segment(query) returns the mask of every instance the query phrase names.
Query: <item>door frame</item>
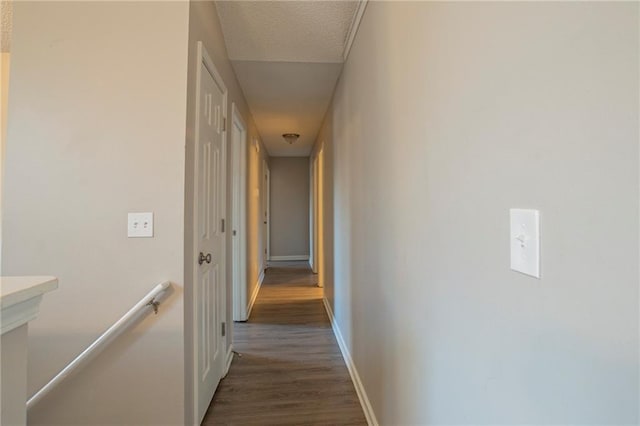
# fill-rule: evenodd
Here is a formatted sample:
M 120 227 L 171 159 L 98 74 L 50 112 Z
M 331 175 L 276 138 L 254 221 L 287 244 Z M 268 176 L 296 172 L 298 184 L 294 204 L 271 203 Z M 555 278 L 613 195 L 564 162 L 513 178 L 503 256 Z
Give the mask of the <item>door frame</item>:
M 310 229 L 312 236 L 310 242 L 310 264 L 313 273 L 318 273 L 318 286 L 323 288 L 325 279 L 324 262 L 324 193 L 324 169 L 324 143 L 320 143 L 318 150 L 312 157 L 310 166 L 311 172 L 311 198 Z
M 196 290 L 195 280 L 198 275 L 197 255 L 198 251 L 198 212 L 196 207 L 193 212 L 191 257 L 192 263 L 192 278 L 191 323 L 191 345 L 186 348 L 192 352 L 188 355 L 191 359 L 192 401 L 187 401 L 186 409 L 191 410 L 191 418 L 195 426 L 200 424 L 198 405 L 200 392 L 199 386 L 198 355 L 199 345 L 197 309 L 198 297 Z M 200 93 L 202 82 L 201 66 L 204 65 L 211 74 L 215 82 L 223 90 L 223 103 L 221 116 L 225 123 L 227 118 L 228 90 L 212 59 L 206 50 L 202 41 L 197 42 L 196 93 L 195 100 L 196 104 L 195 113 L 195 144 L 197 145 L 199 136 L 200 116 Z M 226 179 L 227 163 L 227 133 L 226 126 L 223 126 L 222 134 L 221 183 L 222 193 L 219 200 L 221 204 L 222 220 L 226 221 L 226 200 L 227 184 Z M 226 291 L 226 242 L 222 245 L 221 262 L 221 287 L 222 299 L 218 300 L 216 308 L 219 316 L 226 323 L 227 316 L 226 311 L 227 300 Z M 197 207 L 198 181 L 198 150 L 196 145 L 194 152 L 194 203 Z M 216 329 L 214 334 L 221 337 L 220 343 L 223 349 L 223 354 L 225 364 L 229 348 L 227 343 L 230 339 L 229 333 L 222 337 Z M 223 367 L 221 377 L 225 375 L 224 366 Z M 226 239 L 226 230 L 222 230 Z
M 232 103 L 231 135 L 232 167 L 231 175 L 232 179 L 232 211 L 231 215 L 232 243 L 232 263 L 233 317 L 233 321 L 247 321 L 247 266 L 246 199 L 247 140 L 247 127 L 245 122 L 234 103 Z M 240 133 L 238 144 L 234 136 L 237 128 Z
M 263 172 L 264 176 L 263 183 L 263 191 L 264 196 L 263 203 L 263 207 L 264 215 L 263 220 L 265 244 L 264 264 L 263 269 L 266 269 L 271 258 L 270 255 L 270 170 L 267 161 L 263 159 Z
M 316 166 L 317 184 L 316 211 L 317 223 L 316 230 L 317 228 L 316 241 L 317 259 L 318 281 L 318 287 L 324 287 L 325 279 L 325 260 L 324 237 L 324 147 L 321 143 L 317 156 L 317 168 Z
M 316 196 L 315 157 L 311 156 L 309 160 L 309 166 L 310 180 L 309 191 L 310 195 L 309 214 L 310 223 L 309 230 L 309 248 L 310 252 L 309 261 L 309 265 L 313 273 L 317 273 L 316 248 L 316 232 L 315 228 L 316 224 Z

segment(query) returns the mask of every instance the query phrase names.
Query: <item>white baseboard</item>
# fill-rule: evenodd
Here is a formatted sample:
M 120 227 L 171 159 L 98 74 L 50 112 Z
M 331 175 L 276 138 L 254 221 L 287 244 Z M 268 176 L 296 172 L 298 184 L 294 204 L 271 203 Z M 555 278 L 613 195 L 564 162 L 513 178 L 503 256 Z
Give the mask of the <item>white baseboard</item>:
M 378 426 L 378 422 L 356 368 L 348 348 L 342 336 L 340 329 L 336 322 L 331 308 L 326 297 L 323 297 L 323 302 L 331 323 L 334 334 L 349 372 L 361 405 L 365 415 L 367 422 L 369 426 Z
M 270 256 L 270 260 L 273 261 L 300 261 L 309 260 L 309 255 L 291 255 L 289 256 Z
M 231 344 L 228 349 L 227 354 L 226 364 L 224 372 L 224 376 L 226 376 L 229 371 L 231 364 L 233 360 L 233 344 Z
M 259 275 L 256 286 L 251 296 L 247 309 L 247 320 L 249 319 L 251 312 L 256 300 L 265 276 L 265 270 L 261 269 L 260 275 Z

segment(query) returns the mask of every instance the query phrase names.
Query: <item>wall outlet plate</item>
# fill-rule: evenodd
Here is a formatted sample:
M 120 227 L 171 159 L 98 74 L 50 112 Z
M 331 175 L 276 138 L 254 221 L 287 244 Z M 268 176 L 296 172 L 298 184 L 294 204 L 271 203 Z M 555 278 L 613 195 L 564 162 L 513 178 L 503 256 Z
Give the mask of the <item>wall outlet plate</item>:
M 536 278 L 540 278 L 540 243 L 539 220 L 539 210 L 517 209 L 510 209 L 510 237 L 511 269 Z
M 153 212 L 145 212 L 143 213 L 128 213 L 128 238 L 149 238 L 153 237 Z

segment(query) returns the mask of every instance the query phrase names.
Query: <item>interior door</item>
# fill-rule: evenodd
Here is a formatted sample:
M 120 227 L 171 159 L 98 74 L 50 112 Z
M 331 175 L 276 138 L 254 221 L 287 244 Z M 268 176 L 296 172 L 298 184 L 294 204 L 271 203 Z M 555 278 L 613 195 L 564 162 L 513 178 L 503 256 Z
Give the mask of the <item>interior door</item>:
M 266 269 L 268 265 L 268 261 L 270 260 L 270 211 L 270 172 L 266 160 L 263 163 L 264 174 L 263 185 L 263 207 L 262 205 L 263 213 L 263 238 L 265 242 L 264 255 L 263 261 L 264 269 Z
M 225 152 L 224 145 L 223 113 L 225 100 L 225 90 L 219 86 L 205 63 L 201 62 L 199 71 L 197 142 L 197 187 L 196 192 L 197 214 L 197 239 L 195 304 L 196 316 L 196 380 L 197 392 L 196 397 L 198 425 L 202 420 L 224 371 L 224 355 L 222 331 L 225 298 L 224 289 L 224 199 L 225 193 L 223 169 Z
M 316 189 L 316 225 L 317 233 L 315 241 L 316 245 L 316 267 L 318 275 L 318 287 L 324 287 L 325 278 L 324 237 L 324 156 L 323 147 L 318 151 L 316 169 L 317 182 Z
M 232 248 L 231 252 L 232 260 L 232 271 L 233 303 L 233 321 L 247 321 L 246 248 L 246 208 L 245 204 L 246 194 L 246 127 L 239 113 L 233 103 L 230 138 L 231 150 L 232 177 L 231 181 L 232 191 L 232 215 L 231 232 Z
M 311 195 L 312 211 L 310 229 L 312 235 L 310 249 L 310 265 L 313 273 L 318 273 L 318 268 L 319 264 L 318 259 L 318 237 L 319 239 L 318 230 L 318 154 L 316 154 L 311 163 Z
M 316 182 L 315 175 L 315 158 L 312 157 L 310 163 L 310 185 L 309 189 L 310 197 L 309 196 L 310 201 L 309 216 L 310 220 L 309 233 L 309 248 L 310 252 L 309 261 L 312 272 L 317 274 L 315 254 L 315 243 L 316 203 L 316 195 L 315 186 Z

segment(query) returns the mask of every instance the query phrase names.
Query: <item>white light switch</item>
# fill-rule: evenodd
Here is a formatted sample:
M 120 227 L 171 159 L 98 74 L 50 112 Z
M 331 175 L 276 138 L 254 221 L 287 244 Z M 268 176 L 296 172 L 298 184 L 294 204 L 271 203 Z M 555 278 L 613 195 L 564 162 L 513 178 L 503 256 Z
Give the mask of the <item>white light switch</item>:
M 539 210 L 514 209 L 510 209 L 510 236 L 511 258 L 511 269 L 540 279 L 540 250 L 539 227 Z
M 128 237 L 153 237 L 153 212 L 146 212 L 144 213 L 128 213 Z

